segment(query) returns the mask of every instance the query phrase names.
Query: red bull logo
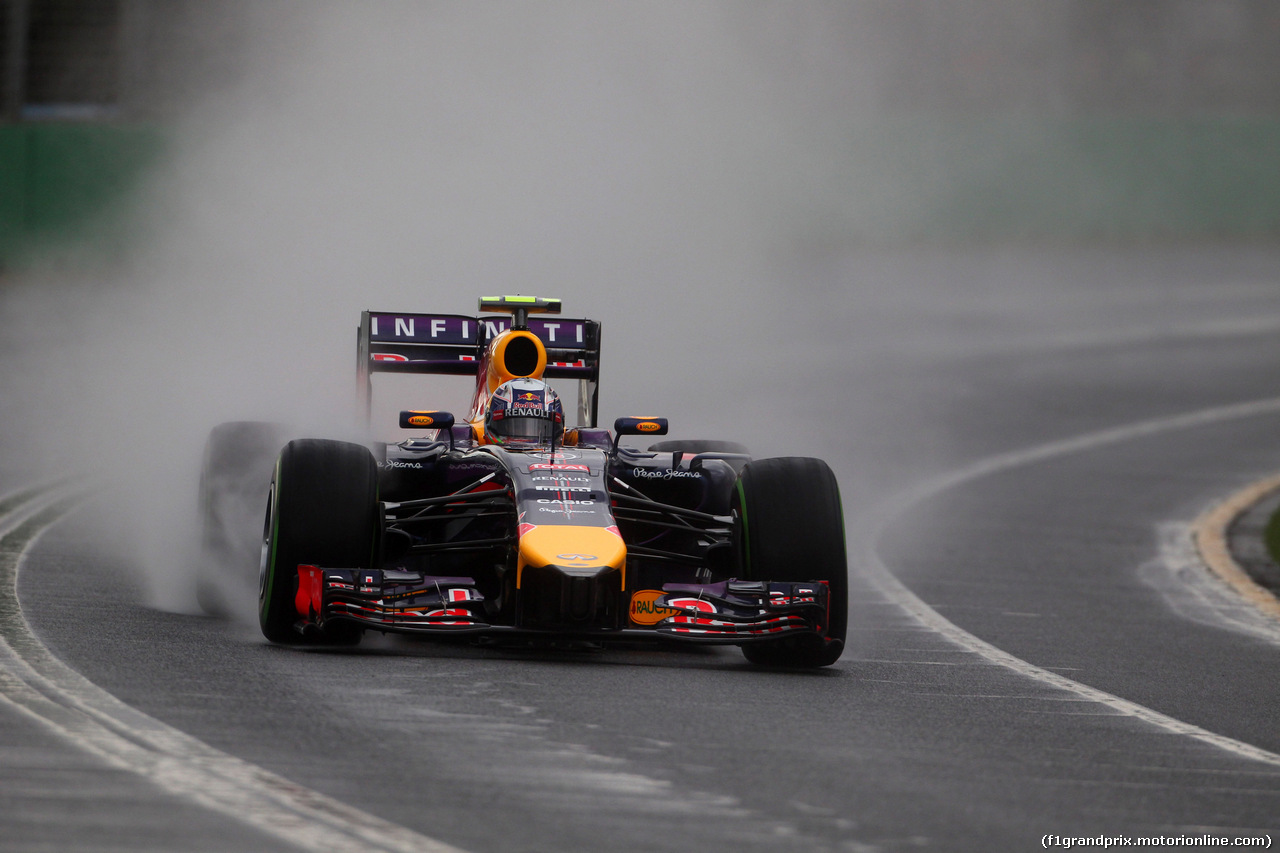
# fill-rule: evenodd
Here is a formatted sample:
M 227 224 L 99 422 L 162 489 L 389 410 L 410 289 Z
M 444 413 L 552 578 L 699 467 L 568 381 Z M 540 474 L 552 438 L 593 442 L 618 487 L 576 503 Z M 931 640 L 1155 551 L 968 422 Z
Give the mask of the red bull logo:
M 516 394 L 514 400 L 518 403 L 524 403 L 541 402 L 541 395 L 536 392 L 522 392 L 524 393 Z

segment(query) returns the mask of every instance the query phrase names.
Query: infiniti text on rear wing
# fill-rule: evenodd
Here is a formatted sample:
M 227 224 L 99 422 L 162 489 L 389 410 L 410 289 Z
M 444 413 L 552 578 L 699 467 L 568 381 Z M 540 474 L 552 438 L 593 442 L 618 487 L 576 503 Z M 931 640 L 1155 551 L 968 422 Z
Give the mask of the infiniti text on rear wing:
M 476 376 L 484 349 L 493 338 L 510 326 L 512 318 L 492 315 L 479 317 L 451 314 L 418 314 L 364 311 L 358 333 L 358 367 L 361 390 L 368 400 L 370 377 L 378 372 L 461 375 Z M 541 340 L 547 350 L 547 365 L 543 376 L 548 379 L 579 379 L 591 403 L 588 410 L 580 409 L 580 420 L 586 425 L 595 425 L 595 387 L 599 377 L 600 341 L 600 322 L 586 319 L 569 319 L 551 316 L 545 319 L 537 317 L 528 319 L 528 329 Z

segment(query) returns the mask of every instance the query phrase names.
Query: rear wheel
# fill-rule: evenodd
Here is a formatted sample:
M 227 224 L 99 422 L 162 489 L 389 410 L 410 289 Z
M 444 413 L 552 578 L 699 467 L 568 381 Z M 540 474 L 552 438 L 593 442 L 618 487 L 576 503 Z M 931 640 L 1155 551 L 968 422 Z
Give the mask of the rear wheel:
M 310 564 L 330 568 L 370 568 L 374 562 L 378 529 L 377 467 L 371 452 L 361 445 L 329 440 L 306 439 L 289 442 L 281 452 L 271 484 L 261 554 L 259 613 L 263 634 L 274 643 L 299 643 L 305 638 L 293 628 L 299 617 L 295 605 L 298 564 Z M 326 627 L 319 640 L 340 643 L 357 642 L 362 629 L 349 623 L 341 622 Z
M 793 667 L 814 667 L 830 665 L 841 656 L 847 631 L 848 587 L 843 516 L 838 485 L 834 474 L 823 460 L 798 457 L 759 459 L 747 464 L 737 482 L 734 506 L 738 563 L 745 579 L 786 582 L 825 581 L 829 586 L 829 613 L 826 637 L 797 636 L 766 643 L 753 643 L 742 646 L 745 657 L 756 664 Z

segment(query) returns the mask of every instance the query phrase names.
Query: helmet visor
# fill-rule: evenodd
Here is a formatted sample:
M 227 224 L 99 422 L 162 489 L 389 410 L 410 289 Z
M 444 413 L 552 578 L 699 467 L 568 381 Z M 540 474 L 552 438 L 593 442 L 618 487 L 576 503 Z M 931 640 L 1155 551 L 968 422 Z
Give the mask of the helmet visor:
M 510 441 L 519 443 L 542 444 L 550 444 L 554 431 L 554 422 L 547 418 L 519 416 L 495 419 L 490 424 L 490 432 L 504 443 Z

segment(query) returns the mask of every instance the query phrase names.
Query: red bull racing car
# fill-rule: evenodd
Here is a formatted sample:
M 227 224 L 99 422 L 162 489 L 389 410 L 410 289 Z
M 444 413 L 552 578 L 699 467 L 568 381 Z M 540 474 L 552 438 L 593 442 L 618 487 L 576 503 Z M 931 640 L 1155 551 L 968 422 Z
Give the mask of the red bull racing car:
M 312 438 L 290 440 L 275 458 L 258 561 L 258 615 L 263 634 L 275 644 L 352 643 L 367 630 L 545 644 L 649 641 L 739 645 L 750 662 L 774 666 L 811 667 L 833 664 L 841 654 L 846 633 L 848 595 L 842 513 L 837 481 L 824 461 L 797 457 L 752 460 L 737 444 L 711 441 L 662 441 L 641 450 L 620 444 L 624 436 L 663 436 L 669 424 L 661 417 L 618 417 L 612 430 L 596 426 L 601 324 L 588 319 L 561 319 L 558 299 L 482 297 L 479 316 L 363 312 L 358 337 L 359 387 L 368 413 L 376 373 L 453 374 L 476 377 L 472 402 L 464 417 L 437 408 L 399 411 L 404 440 L 368 445 Z M 236 558 L 227 518 L 234 473 L 279 445 L 266 425 L 227 424 L 215 429 L 206 451 L 202 490 L 206 549 L 226 562 Z M 577 413 L 572 425 L 548 380 L 577 380 Z

